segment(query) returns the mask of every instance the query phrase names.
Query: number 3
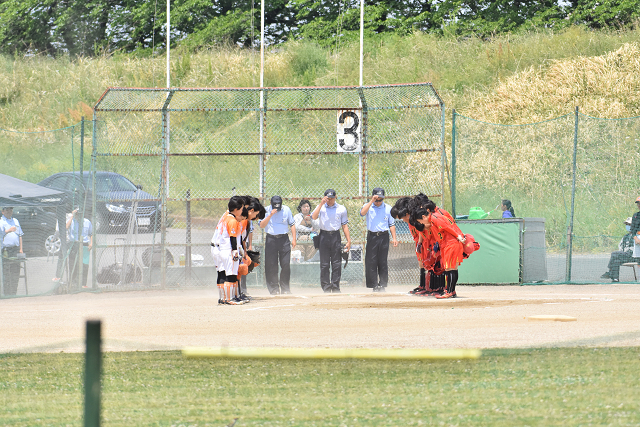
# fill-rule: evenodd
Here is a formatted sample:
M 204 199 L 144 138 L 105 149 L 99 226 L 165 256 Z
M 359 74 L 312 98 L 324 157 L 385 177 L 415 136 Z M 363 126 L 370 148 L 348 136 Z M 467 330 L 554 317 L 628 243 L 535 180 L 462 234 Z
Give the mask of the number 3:
M 356 130 L 359 125 L 359 120 L 358 116 L 355 112 L 351 111 L 344 111 L 339 117 L 339 123 L 344 125 L 345 118 L 350 117 L 353 119 L 353 125 L 348 128 L 344 128 L 344 135 L 352 135 L 354 139 L 354 144 L 346 144 L 344 139 L 339 139 L 339 143 L 342 148 L 347 151 L 354 151 L 358 147 L 359 143 L 359 139 Z

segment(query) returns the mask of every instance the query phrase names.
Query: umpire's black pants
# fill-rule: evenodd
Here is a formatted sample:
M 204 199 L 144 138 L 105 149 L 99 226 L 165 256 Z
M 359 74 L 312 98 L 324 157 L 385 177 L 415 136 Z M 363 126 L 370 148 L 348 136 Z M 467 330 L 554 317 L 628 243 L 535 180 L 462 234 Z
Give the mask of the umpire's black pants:
M 388 283 L 388 262 L 389 240 L 389 234 L 387 231 L 383 232 L 373 232 L 369 231 L 367 237 L 365 262 L 366 274 L 366 288 L 386 287 Z
M 320 276 L 322 289 L 325 293 L 334 292 L 340 292 L 341 266 L 341 236 L 339 230 L 333 231 L 326 231 L 322 230 L 319 236 L 320 266 L 321 272 Z
M 265 244 L 265 276 L 268 290 L 271 294 L 286 293 L 290 293 L 290 266 L 291 246 L 288 234 L 274 235 L 267 234 Z M 281 268 L 279 279 L 278 276 L 278 260 Z

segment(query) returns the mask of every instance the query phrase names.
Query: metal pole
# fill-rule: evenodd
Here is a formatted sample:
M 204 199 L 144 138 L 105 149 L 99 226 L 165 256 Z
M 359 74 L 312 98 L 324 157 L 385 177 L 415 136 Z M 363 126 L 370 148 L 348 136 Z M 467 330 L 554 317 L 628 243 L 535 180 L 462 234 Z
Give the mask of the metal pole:
M 451 191 L 452 209 L 452 214 L 455 219 L 456 217 L 456 200 L 455 196 L 456 186 L 456 155 L 455 151 L 456 139 L 456 111 L 457 110 L 453 109 L 452 116 L 452 131 L 451 166 L 451 171 L 452 181 L 451 183 L 452 187 Z
M 166 5 L 167 12 L 166 33 L 167 54 L 166 59 L 166 87 L 170 89 L 170 0 L 167 0 Z
M 97 290 L 97 256 L 96 252 L 97 242 L 97 233 L 99 224 L 97 224 L 96 201 L 96 181 L 95 177 L 97 168 L 97 129 L 96 131 L 97 121 L 95 110 L 93 116 L 92 143 L 92 163 L 91 172 L 92 180 L 91 178 L 92 190 L 92 223 L 94 227 L 94 234 L 96 235 L 96 239 L 94 239 L 94 245 L 92 252 L 92 288 Z
M 445 108 L 444 101 L 440 100 L 441 110 L 441 148 L 442 152 L 441 161 L 441 191 L 442 197 L 441 201 L 443 208 L 445 203 L 445 172 L 446 152 L 444 143 L 445 141 Z
M 359 86 L 362 87 L 363 85 L 363 54 L 364 50 L 363 46 L 364 36 L 363 30 L 364 16 L 364 0 L 360 0 L 360 47 L 359 70 Z M 359 156 L 359 196 L 363 196 L 364 192 L 369 190 L 363 190 L 363 179 L 364 173 L 363 169 L 364 165 L 363 153 L 364 147 L 364 141 L 361 141 L 361 148 Z M 363 108 L 362 97 L 360 100 L 360 105 L 361 109 Z M 364 136 L 364 123 L 361 127 Z M 363 113 L 363 120 L 364 118 L 364 111 Z
M 572 257 L 572 243 L 575 207 L 575 192 L 576 186 L 577 164 L 577 145 L 578 137 L 579 115 L 579 107 L 576 106 L 575 113 L 574 142 L 573 152 L 572 183 L 571 206 L 571 211 L 569 225 L 567 229 L 567 243 L 566 266 L 566 274 L 565 281 L 570 283 L 571 279 Z
M 190 189 L 187 189 L 186 196 L 186 237 L 185 260 L 185 266 L 186 264 L 185 275 L 186 281 L 189 282 L 191 278 L 191 220 L 191 212 Z
M 84 156 L 84 116 L 81 117 L 80 148 L 80 168 L 79 173 L 80 181 L 82 184 L 82 189 L 80 201 L 78 205 L 79 209 L 79 214 L 77 218 L 78 230 L 77 229 L 78 237 L 77 248 L 78 248 L 76 260 L 78 277 L 78 281 L 77 283 L 78 289 L 81 289 L 82 284 L 83 270 L 84 265 L 83 260 L 83 238 L 82 234 L 84 222 L 85 209 L 86 191 L 83 174 L 84 170 L 83 166 Z
M 163 131 L 162 163 L 161 170 L 161 258 L 161 287 L 163 290 L 166 286 L 166 269 L 167 265 L 166 258 L 166 247 L 167 207 L 169 179 L 169 159 L 168 155 L 170 151 L 170 117 L 168 109 L 174 91 L 168 91 L 166 100 L 162 109 Z
M 359 86 L 363 86 L 363 54 L 364 50 L 363 48 L 364 34 L 363 30 L 364 22 L 364 0 L 360 0 L 360 52 L 359 75 Z
M 265 119 L 265 101 L 264 80 L 264 38 L 265 16 L 265 0 L 261 0 L 261 24 L 260 57 L 260 126 L 259 135 L 260 139 L 259 143 L 260 147 L 260 153 L 264 153 L 265 145 L 265 137 L 264 133 Z M 265 198 L 265 192 L 264 159 L 264 155 L 260 154 L 259 159 L 259 184 L 260 188 L 259 191 L 261 198 Z
M 84 427 L 100 427 L 101 397 L 101 322 L 98 320 L 91 320 L 86 322 L 86 341 L 85 364 L 84 393 L 85 400 L 84 411 Z

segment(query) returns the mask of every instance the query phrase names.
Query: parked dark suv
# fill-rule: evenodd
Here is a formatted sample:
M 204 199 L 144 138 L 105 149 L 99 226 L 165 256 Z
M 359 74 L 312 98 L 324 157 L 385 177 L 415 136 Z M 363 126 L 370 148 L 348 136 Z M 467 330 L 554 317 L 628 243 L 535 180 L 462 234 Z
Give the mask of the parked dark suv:
M 142 186 L 133 183 L 125 177 L 114 172 L 98 171 L 96 175 L 96 214 L 97 222 L 94 226 L 100 233 L 126 232 L 129 224 L 133 201 L 138 199 L 134 225 L 141 231 L 152 231 L 160 229 L 160 203 L 157 198 L 146 192 L 142 191 Z M 55 174 L 38 183 L 42 186 L 64 191 L 67 196 L 68 202 L 67 208 L 69 212 L 75 207 L 81 204 L 77 199 L 87 190 L 85 209 L 87 218 L 91 216 L 92 198 L 92 173 L 87 171 L 83 173 L 82 182 L 78 172 L 65 172 Z
M 37 256 L 45 256 L 49 251 L 51 255 L 59 250 L 59 242 L 55 248 L 56 240 L 52 238 L 56 231 L 57 221 L 56 214 L 39 207 L 29 206 L 14 206 L 13 217 L 18 220 L 24 233 L 23 240 L 23 251 L 28 257 Z

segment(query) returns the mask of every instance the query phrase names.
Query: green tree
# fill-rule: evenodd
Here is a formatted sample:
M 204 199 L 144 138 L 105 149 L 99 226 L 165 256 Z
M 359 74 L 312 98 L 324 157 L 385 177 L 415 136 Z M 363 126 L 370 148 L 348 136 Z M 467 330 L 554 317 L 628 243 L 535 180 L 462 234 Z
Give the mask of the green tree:
M 570 2 L 568 18 L 570 22 L 574 24 L 583 24 L 591 28 L 597 29 L 606 28 L 617 28 L 630 27 L 640 16 L 640 1 L 634 0 L 574 0 Z
M 0 0 L 0 48 L 2 52 L 12 54 L 16 52 L 47 53 L 55 53 L 57 49 L 54 43 L 52 32 L 53 23 L 57 17 L 57 0 Z

